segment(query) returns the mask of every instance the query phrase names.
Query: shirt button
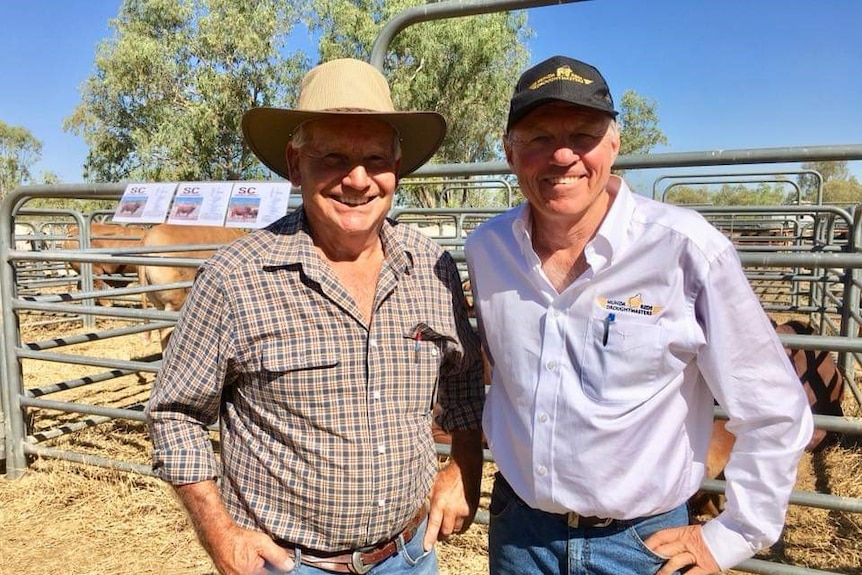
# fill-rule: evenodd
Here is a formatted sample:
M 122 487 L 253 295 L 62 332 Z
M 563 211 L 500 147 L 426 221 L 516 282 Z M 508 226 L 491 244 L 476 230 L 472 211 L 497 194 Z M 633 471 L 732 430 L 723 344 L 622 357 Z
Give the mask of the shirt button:
M 552 371 L 556 369 L 557 365 L 557 361 L 551 360 L 546 363 L 546 365 L 547 369 Z
M 549 418 L 549 416 L 545 413 L 541 413 L 539 416 L 539 421 L 543 423 L 547 422 Z
M 381 445 L 378 445 L 377 450 L 378 454 L 384 454 L 386 451 L 385 445 Z
M 537 471 L 538 475 L 543 476 L 545 476 L 547 473 L 547 468 L 544 466 L 539 466 L 536 471 Z
M 369 341 L 369 345 L 373 348 L 377 348 L 377 343 L 376 339 L 370 339 Z
M 435 346 L 434 348 L 432 348 L 430 352 L 432 356 L 437 356 L 438 354 L 438 350 Z
M 372 398 L 375 400 L 379 400 L 381 397 L 381 393 L 379 390 L 376 390 L 372 391 Z
M 386 502 L 385 499 L 381 499 L 377 501 L 377 505 L 378 507 L 382 507 L 384 506 Z
M 559 317 L 560 313 L 560 311 L 555 309 L 554 311 L 553 309 L 553 316 L 555 317 Z

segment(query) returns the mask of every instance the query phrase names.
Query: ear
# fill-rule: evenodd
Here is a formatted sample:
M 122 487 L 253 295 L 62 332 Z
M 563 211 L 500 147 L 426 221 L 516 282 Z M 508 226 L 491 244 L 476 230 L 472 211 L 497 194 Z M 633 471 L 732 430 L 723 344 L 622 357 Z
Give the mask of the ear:
M 288 143 L 285 150 L 285 154 L 288 168 L 288 178 L 294 187 L 301 187 L 301 176 L 299 168 L 299 151 L 290 143 Z
M 611 164 L 616 161 L 620 151 L 621 143 L 620 128 L 618 123 L 610 127 L 611 133 L 611 145 L 613 153 L 613 158 Z
M 514 168 L 513 167 L 512 153 L 512 149 L 509 143 L 508 138 L 508 134 L 503 134 L 502 139 L 504 150 L 505 156 L 510 169 Z

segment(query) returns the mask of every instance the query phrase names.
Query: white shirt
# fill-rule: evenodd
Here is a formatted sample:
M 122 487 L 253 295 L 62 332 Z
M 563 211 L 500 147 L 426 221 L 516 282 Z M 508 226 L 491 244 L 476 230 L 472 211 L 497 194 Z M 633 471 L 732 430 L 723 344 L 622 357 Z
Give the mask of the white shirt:
M 522 205 L 485 223 L 468 236 L 466 254 L 480 329 L 494 368 L 482 424 L 498 467 L 518 495 L 531 507 L 557 513 L 575 511 L 583 515 L 629 519 L 666 512 L 684 503 L 700 487 L 713 420 L 713 396 L 731 417 L 726 428 L 738 437 L 725 473 L 728 481 L 726 511 L 704 526 L 704 539 L 721 568 L 729 568 L 776 541 L 780 534 L 799 459 L 813 431 L 812 418 L 804 391 L 743 271 L 732 243 L 695 212 L 634 195 L 622 180 L 613 176 L 607 188 L 614 200 L 606 219 L 584 250 L 589 269 L 559 294 L 548 280 L 531 245 L 530 206 Z

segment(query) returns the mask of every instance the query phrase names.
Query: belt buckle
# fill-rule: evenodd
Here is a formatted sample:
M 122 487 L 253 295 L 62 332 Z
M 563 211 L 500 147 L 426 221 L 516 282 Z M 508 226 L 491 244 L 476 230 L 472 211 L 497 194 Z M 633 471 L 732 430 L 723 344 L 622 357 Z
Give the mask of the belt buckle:
M 374 565 L 367 565 L 363 563 L 361 551 L 354 551 L 351 556 L 351 565 L 353 572 L 359 575 L 363 575 L 372 569 Z
M 567 512 L 567 523 L 569 527 L 575 528 L 579 528 L 582 517 L 581 515 L 575 512 Z M 584 527 L 605 528 L 613 523 L 613 518 L 605 518 L 601 520 Z

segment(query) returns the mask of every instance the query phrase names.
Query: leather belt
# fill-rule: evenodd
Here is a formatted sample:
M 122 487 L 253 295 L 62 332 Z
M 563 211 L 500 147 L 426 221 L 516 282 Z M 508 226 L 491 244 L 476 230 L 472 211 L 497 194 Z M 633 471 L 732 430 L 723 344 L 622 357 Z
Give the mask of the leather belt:
M 359 575 L 366 573 L 376 565 L 395 555 L 399 551 L 398 540 L 402 539 L 404 546 L 416 536 L 418 528 L 427 516 L 427 508 L 423 505 L 400 533 L 392 539 L 373 547 L 359 549 L 351 552 L 335 553 L 317 553 L 300 547 L 299 553 L 301 562 L 318 569 L 339 573 L 351 573 Z M 295 553 L 293 549 L 288 548 L 288 552 L 295 558 Z

